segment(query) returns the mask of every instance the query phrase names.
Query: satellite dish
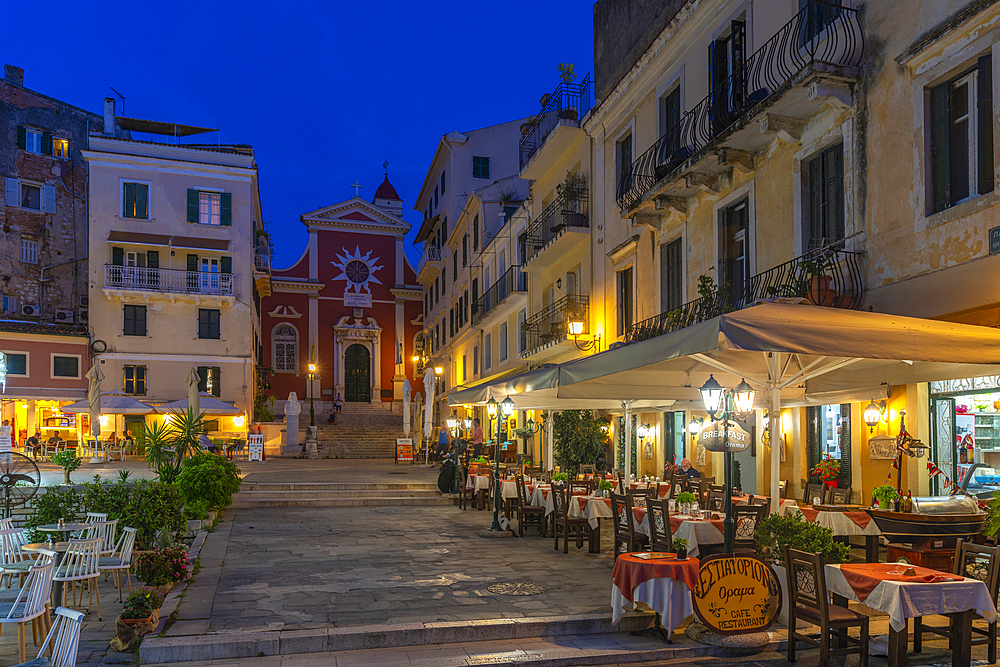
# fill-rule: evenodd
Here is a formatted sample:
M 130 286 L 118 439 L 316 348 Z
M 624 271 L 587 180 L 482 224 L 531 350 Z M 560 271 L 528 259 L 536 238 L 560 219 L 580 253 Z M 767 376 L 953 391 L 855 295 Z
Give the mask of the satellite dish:
M 26 505 L 36 494 L 40 485 L 40 472 L 35 462 L 28 457 L 14 452 L 1 452 L 0 458 L 0 496 L 5 508 L 5 518 L 9 518 L 13 508 Z

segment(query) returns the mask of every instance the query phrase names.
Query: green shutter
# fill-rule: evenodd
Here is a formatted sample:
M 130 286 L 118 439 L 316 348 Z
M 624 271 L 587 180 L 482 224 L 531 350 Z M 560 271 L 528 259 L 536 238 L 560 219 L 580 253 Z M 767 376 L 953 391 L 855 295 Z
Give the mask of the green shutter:
M 993 117 L 992 54 L 988 54 L 978 59 L 978 111 L 979 131 L 978 160 L 979 164 L 978 175 L 978 194 L 984 194 L 994 190 L 994 146 Z
M 806 408 L 806 441 L 807 467 L 804 474 L 808 482 L 812 479 L 810 472 L 818 463 L 820 458 L 819 445 L 820 407 L 811 406 Z
M 49 155 L 53 155 L 53 138 L 51 132 L 43 131 L 41 139 L 41 150 L 42 154 Z
M 820 238 L 823 234 L 822 177 L 822 154 L 810 160 L 808 167 L 809 180 L 808 184 L 809 196 L 809 225 L 810 241 Z
M 123 217 L 135 217 L 135 207 L 136 185 L 135 183 L 124 183 L 124 190 Z
M 229 226 L 232 224 L 231 217 L 231 210 L 232 206 L 231 201 L 231 193 L 226 192 L 221 194 L 220 198 L 221 210 L 221 225 L 225 226 Z
M 147 251 L 147 267 L 153 269 L 159 268 L 158 263 L 158 251 Z
M 213 386 L 213 390 L 212 392 L 215 397 L 220 397 L 221 393 L 221 367 L 212 367 Z
M 148 219 L 148 185 L 139 183 L 134 185 L 135 191 L 136 218 Z
M 851 443 L 852 439 L 851 404 L 840 404 L 841 424 L 840 440 L 841 462 L 841 466 L 838 481 L 839 488 L 850 488 L 852 485 L 852 458 Z
M 195 254 L 187 254 L 187 271 L 198 271 L 198 256 Z
M 228 256 L 223 256 L 220 261 L 221 267 L 221 273 L 226 274 L 232 274 L 232 257 Z
M 123 248 L 119 247 L 112 247 L 112 264 L 116 266 L 124 266 L 124 253 Z
M 22 126 L 18 126 L 17 131 L 17 144 L 18 148 L 22 149 L 26 149 L 26 129 Z
M 196 368 L 199 379 L 198 388 L 199 392 L 203 392 L 207 390 L 207 380 L 208 374 L 210 370 L 208 366 L 200 366 Z
M 187 189 L 187 222 L 196 223 L 199 221 L 199 195 L 198 190 L 192 189 Z
M 951 173 L 950 160 L 950 83 L 945 83 L 931 90 L 931 126 L 930 130 L 931 146 L 931 162 L 930 169 L 932 181 L 932 212 L 938 212 L 951 205 L 950 177 Z
M 825 244 L 844 239 L 843 190 L 842 146 L 837 146 L 824 152 L 824 198 L 827 205 L 827 217 L 824 227 Z

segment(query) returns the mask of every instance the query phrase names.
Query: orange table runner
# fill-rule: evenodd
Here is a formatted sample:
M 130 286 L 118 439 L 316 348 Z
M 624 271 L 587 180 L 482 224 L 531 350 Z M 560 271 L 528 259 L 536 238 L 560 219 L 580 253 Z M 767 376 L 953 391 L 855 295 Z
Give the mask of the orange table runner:
M 862 603 L 881 581 L 892 581 L 906 583 L 934 583 L 956 581 L 962 581 L 963 577 L 952 575 L 927 568 L 914 566 L 915 575 L 908 576 L 901 574 L 908 566 L 897 563 L 867 563 L 863 564 L 844 564 L 839 567 L 845 579 Z
M 724 530 L 724 519 L 713 519 L 709 520 L 701 519 L 694 519 L 675 515 L 671 515 L 670 518 L 672 533 L 677 531 L 684 521 L 689 521 L 708 522 L 715 526 L 720 532 Z
M 592 500 L 603 500 L 610 509 L 612 500 L 603 498 L 596 498 L 589 496 L 575 496 L 578 503 L 581 511 L 586 509 L 587 504 Z
M 628 554 L 621 554 L 615 562 L 612 575 L 614 584 L 621 592 L 624 598 L 633 603 L 633 591 L 636 586 L 655 578 L 669 578 L 683 583 L 692 591 L 696 585 L 700 563 L 697 558 L 691 557 L 684 561 L 679 561 L 675 559 L 662 559 L 644 560 Z
M 819 511 L 811 508 L 805 507 L 799 507 L 798 509 L 803 515 L 808 522 L 814 522 L 819 513 Z
M 844 515 L 861 528 L 866 529 L 871 520 L 871 516 L 867 513 L 862 511 L 860 512 L 845 512 Z

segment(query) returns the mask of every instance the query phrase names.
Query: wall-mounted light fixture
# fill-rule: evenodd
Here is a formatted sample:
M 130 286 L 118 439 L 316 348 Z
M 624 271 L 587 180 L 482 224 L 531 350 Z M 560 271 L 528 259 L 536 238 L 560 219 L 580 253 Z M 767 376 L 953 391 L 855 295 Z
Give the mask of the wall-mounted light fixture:
M 872 400 L 868 406 L 864 409 L 863 416 L 865 422 L 872 433 L 884 416 L 886 411 L 886 400 L 878 401 Z
M 576 347 L 582 351 L 590 349 L 599 349 L 601 339 L 601 335 L 598 334 L 588 342 L 581 344 L 578 338 L 583 334 L 586 327 L 585 321 L 581 319 L 573 319 L 568 322 L 568 332 L 573 338 Z

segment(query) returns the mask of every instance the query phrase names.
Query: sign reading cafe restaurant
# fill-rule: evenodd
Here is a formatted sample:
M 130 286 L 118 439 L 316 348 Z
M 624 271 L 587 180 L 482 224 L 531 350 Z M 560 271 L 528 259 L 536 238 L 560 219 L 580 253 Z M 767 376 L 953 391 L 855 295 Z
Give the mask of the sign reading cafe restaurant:
M 693 598 L 695 611 L 702 623 L 715 633 L 725 635 L 746 634 L 764 631 L 774 622 L 781 607 L 781 590 L 775 572 L 765 561 L 756 557 L 716 555 L 701 561 Z
M 746 450 L 751 445 L 751 435 L 736 422 L 731 420 L 725 421 L 712 420 L 706 423 L 698 435 L 698 441 L 706 450 L 716 452 L 736 452 Z

